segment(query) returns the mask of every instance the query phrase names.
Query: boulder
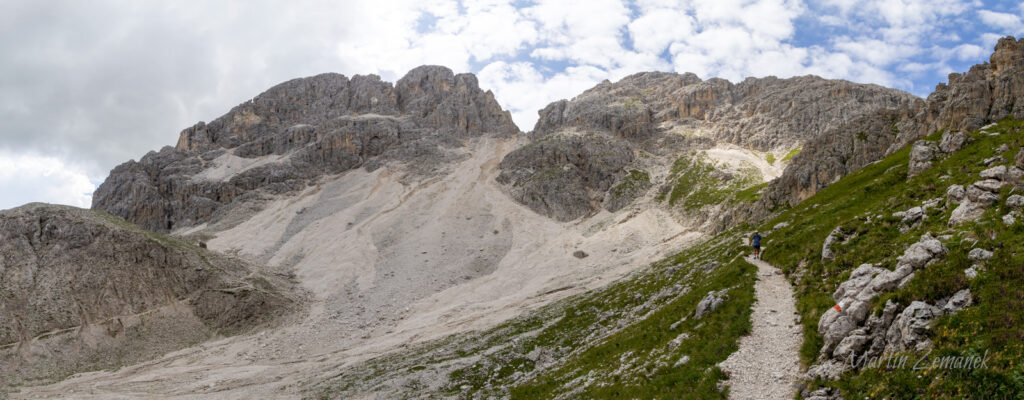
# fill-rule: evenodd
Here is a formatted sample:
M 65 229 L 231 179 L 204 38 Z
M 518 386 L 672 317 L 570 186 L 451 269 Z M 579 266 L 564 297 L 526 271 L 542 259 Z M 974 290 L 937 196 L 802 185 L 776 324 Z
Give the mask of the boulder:
M 928 169 L 932 166 L 932 162 L 936 157 L 936 153 L 938 152 L 938 148 L 934 142 L 924 140 L 920 140 L 915 142 L 911 150 L 908 168 L 908 176 L 912 177 Z
M 848 367 L 845 363 L 835 360 L 828 359 L 818 364 L 811 366 L 807 371 L 805 376 L 808 380 L 812 380 L 820 378 L 826 380 L 838 380 L 844 372 L 848 371 Z M 812 395 L 807 397 L 809 398 L 832 400 L 836 398 L 832 395 Z M 813 393 L 824 393 L 819 391 Z M 834 393 L 832 392 L 824 392 L 827 393 Z
M 822 247 L 822 260 L 830 260 L 835 258 L 835 254 L 831 249 L 832 244 L 838 240 L 842 235 L 841 227 L 837 227 L 832 230 L 825 240 Z
M 1024 170 L 1015 166 L 1011 166 L 1013 167 L 1008 168 L 1006 175 L 1005 180 L 1006 181 L 1012 184 L 1019 185 L 1024 179 Z
M 984 261 L 992 258 L 994 254 L 990 251 L 984 249 L 976 248 L 970 251 L 968 255 L 969 259 L 973 261 Z
M 942 311 L 947 314 L 955 313 L 973 304 L 973 298 L 969 289 L 962 289 L 954 294 L 946 303 L 942 308 Z
M 966 196 L 966 191 L 962 185 L 952 185 L 947 188 L 946 194 L 946 198 L 947 204 L 959 204 L 963 201 Z
M 982 190 L 987 192 L 994 193 L 998 193 L 1003 184 L 1000 180 L 994 179 L 983 179 L 985 180 L 975 182 L 971 186 Z M 971 200 L 978 201 L 977 199 L 973 199 Z
M 1006 206 L 1016 208 L 1024 208 L 1024 196 L 1015 194 L 1010 196 L 1006 199 Z
M 821 350 L 821 354 L 831 354 L 839 343 L 851 332 L 858 327 L 856 322 L 846 315 L 841 315 L 825 328 L 823 338 L 823 346 Z
M 899 264 L 908 265 L 915 269 L 919 269 L 923 267 L 934 258 L 940 256 L 945 255 L 947 250 L 943 244 L 928 233 L 922 236 L 920 241 L 909 246 L 902 256 L 898 258 Z
M 902 220 L 903 224 L 912 224 L 921 220 L 925 215 L 924 207 L 914 207 L 906 211 L 906 212 Z
M 725 294 L 726 290 L 719 291 L 710 291 L 698 304 L 694 316 L 695 319 L 699 319 L 718 308 L 727 298 Z
M 988 206 L 982 203 L 970 201 L 964 201 L 952 212 L 948 224 L 950 226 L 954 226 L 965 222 L 974 221 L 981 217 L 985 210 Z
M 940 150 L 945 153 L 952 153 L 961 149 L 967 145 L 969 141 L 969 136 L 963 132 L 959 131 L 953 132 L 945 131 L 942 136 L 939 145 Z
M 894 319 L 886 334 L 886 346 L 885 353 L 890 353 L 908 351 L 918 351 L 926 349 L 931 345 L 927 337 L 931 322 L 942 313 L 940 309 L 921 301 L 915 301 Z
M 1007 167 L 1001 165 L 984 170 L 980 173 L 980 177 L 984 179 L 989 179 L 1002 180 L 1005 178 L 1007 171 Z
M 1015 212 L 1010 212 L 1002 217 L 1002 222 L 1003 220 L 1004 225 L 1011 226 L 1015 224 L 1017 220 Z
M 851 362 L 864 349 L 865 345 L 869 343 L 870 338 L 867 334 L 866 330 L 862 328 L 855 331 L 841 340 L 833 352 L 833 358 L 843 361 Z

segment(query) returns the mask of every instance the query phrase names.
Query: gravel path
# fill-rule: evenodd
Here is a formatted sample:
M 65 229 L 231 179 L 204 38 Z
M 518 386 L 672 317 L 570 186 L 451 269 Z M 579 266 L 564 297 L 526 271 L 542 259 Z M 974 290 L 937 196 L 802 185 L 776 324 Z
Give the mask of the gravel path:
M 751 334 L 740 339 L 739 349 L 719 366 L 729 374 L 730 399 L 792 399 L 795 395 L 796 387 L 801 371 L 798 352 L 802 338 L 797 318 L 792 287 L 779 270 L 766 262 L 746 257 L 747 262 L 758 267 L 758 280 L 755 286 L 756 301 L 753 306 Z

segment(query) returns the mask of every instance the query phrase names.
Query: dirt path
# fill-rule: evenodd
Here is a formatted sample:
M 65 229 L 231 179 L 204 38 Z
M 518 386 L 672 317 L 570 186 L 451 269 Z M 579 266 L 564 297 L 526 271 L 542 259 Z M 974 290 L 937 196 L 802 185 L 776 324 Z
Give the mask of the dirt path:
M 797 316 L 792 288 L 780 270 L 765 262 L 747 257 L 745 261 L 758 267 L 758 280 L 755 286 L 756 301 L 753 306 L 751 334 L 740 339 L 739 349 L 719 366 L 730 375 L 729 381 L 731 399 L 793 399 L 796 390 L 795 386 L 801 373 L 798 351 L 801 343 L 801 332 L 796 320 Z

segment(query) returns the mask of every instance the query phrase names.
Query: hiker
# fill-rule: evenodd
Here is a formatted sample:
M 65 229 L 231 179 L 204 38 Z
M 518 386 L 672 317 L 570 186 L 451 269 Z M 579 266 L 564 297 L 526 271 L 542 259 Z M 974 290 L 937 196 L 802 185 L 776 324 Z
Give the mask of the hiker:
M 753 255 L 754 259 L 760 259 L 761 242 L 762 236 L 756 230 L 754 234 L 751 238 L 751 245 L 753 249 Z

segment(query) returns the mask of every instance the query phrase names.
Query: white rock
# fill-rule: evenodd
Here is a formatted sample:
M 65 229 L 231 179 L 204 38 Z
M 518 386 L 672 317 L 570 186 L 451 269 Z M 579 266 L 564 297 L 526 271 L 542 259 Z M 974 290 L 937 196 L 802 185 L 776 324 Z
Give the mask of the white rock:
M 1015 166 L 1009 168 L 1006 174 L 1005 180 L 1011 182 L 1019 183 L 1024 177 L 1024 170 L 1021 169 Z
M 1002 217 L 1002 220 L 1005 225 L 1010 226 L 1015 224 L 1016 222 L 1016 217 L 1014 212 L 1010 212 Z
M 981 178 L 986 179 L 991 179 L 1004 180 L 1007 170 L 1006 166 L 997 166 L 985 170 L 980 173 Z
M 993 253 L 990 251 L 978 248 L 975 248 L 970 251 L 968 256 L 970 260 L 975 261 L 982 261 L 990 259 L 993 257 Z
M 973 302 L 973 298 L 969 289 L 963 289 L 954 294 L 950 299 L 943 307 L 943 312 L 948 314 L 956 312 L 966 307 L 970 306 Z
M 985 204 L 971 201 L 964 201 L 955 209 L 954 209 L 948 222 L 949 226 L 954 226 L 965 222 L 974 221 L 981 217 L 987 207 Z
M 1010 196 L 1006 200 L 1006 205 L 1009 207 L 1020 208 L 1024 208 L 1024 196 L 1015 194 Z
M 959 204 L 965 198 L 966 194 L 965 188 L 961 185 L 952 185 L 947 188 L 946 195 L 946 200 L 948 204 Z
M 973 183 L 972 186 L 988 192 L 995 193 L 999 191 L 1003 184 L 1001 181 L 994 179 L 986 179 Z
M 965 276 L 969 279 L 973 279 L 977 277 L 978 273 L 977 269 L 973 266 L 971 267 L 970 267 L 964 271 Z

